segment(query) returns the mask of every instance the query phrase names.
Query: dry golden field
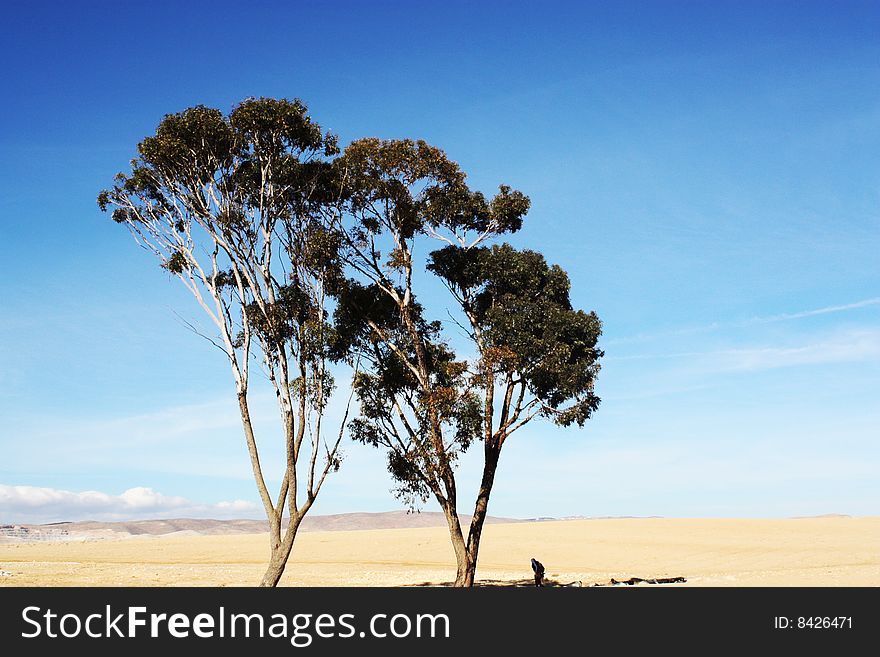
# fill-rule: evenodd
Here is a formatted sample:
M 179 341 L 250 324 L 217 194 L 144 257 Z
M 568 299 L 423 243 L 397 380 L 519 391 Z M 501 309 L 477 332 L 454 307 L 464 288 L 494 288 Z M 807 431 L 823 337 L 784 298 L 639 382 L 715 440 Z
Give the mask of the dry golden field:
M 651 578 L 684 576 L 692 586 L 824 586 L 857 585 L 880 586 L 880 517 L 835 517 L 768 520 L 728 519 L 606 519 L 496 524 L 485 526 L 478 579 L 509 583 L 531 577 L 529 559 L 534 556 L 545 564 L 548 577 L 562 583 L 582 581 L 584 586 L 632 577 Z M 267 554 L 265 534 L 203 536 L 181 533 L 168 535 L 54 542 L 0 544 L 0 586 L 130 585 L 135 586 L 238 586 L 258 583 Z M 454 576 L 454 560 L 444 527 L 347 531 L 313 531 L 299 535 L 282 586 L 398 586 L 447 583 Z

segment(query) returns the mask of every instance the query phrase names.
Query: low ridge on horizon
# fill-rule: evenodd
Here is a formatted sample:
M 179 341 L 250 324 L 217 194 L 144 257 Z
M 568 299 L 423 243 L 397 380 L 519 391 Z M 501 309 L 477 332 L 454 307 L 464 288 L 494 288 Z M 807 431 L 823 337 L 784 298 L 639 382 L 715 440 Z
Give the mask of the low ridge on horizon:
M 0 523 L 3 528 L 24 527 L 37 538 L 42 534 L 48 536 L 59 533 L 72 536 L 159 536 L 177 533 L 185 533 L 203 535 L 228 535 L 261 533 L 267 531 L 267 521 L 258 519 L 167 518 L 151 519 L 102 521 L 98 520 L 62 521 L 47 523 Z M 410 512 L 403 509 L 380 512 L 355 512 L 306 516 L 300 529 L 305 532 L 326 531 L 345 531 L 439 527 L 447 525 L 444 513 L 432 511 Z M 523 523 L 583 520 L 635 519 L 655 519 L 665 517 L 656 515 L 640 516 L 627 515 L 619 516 L 596 516 L 571 515 L 558 517 L 546 516 L 526 518 L 487 516 L 486 524 Z M 852 518 L 849 514 L 827 513 L 815 515 L 791 516 L 788 519 L 834 518 Z M 459 514 L 460 521 L 464 524 L 470 523 L 471 515 Z
M 123 535 L 162 535 L 179 532 L 188 532 L 206 535 L 241 534 L 260 533 L 268 531 L 267 521 L 257 519 L 167 518 L 155 519 L 101 521 L 97 520 L 62 521 L 47 523 L 14 523 L 15 526 L 26 527 L 33 531 L 64 531 L 76 534 L 84 534 L 110 532 Z M 398 529 L 446 526 L 445 516 L 440 512 L 424 512 L 412 513 L 402 510 L 381 512 L 358 512 L 307 516 L 300 527 L 301 531 L 343 531 L 381 529 Z M 527 522 L 530 520 L 488 516 L 485 522 L 491 524 Z M 470 516 L 460 514 L 461 522 L 470 522 Z

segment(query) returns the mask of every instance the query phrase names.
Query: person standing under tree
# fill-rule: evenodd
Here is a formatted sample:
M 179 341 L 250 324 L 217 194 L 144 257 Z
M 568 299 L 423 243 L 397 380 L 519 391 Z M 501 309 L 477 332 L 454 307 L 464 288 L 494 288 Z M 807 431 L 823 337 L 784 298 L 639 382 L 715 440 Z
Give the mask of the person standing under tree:
M 545 570 L 543 564 L 534 558 L 531 558 L 531 566 L 534 573 L 535 585 L 537 587 L 543 587 L 543 578 Z

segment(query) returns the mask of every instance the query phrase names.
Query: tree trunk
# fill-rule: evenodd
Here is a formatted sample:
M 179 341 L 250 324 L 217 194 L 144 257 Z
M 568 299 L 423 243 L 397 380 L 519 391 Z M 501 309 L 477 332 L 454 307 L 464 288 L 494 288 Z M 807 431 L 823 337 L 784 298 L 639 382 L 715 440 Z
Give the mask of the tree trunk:
M 285 569 L 290 552 L 290 547 L 285 551 L 281 545 L 277 550 L 273 550 L 269 563 L 259 585 L 261 587 L 276 587 Z
M 447 503 L 442 506 L 448 524 L 451 540 L 456 558 L 457 570 L 454 586 L 459 587 L 465 586 L 466 576 L 468 568 L 468 560 L 467 549 L 457 512 L 454 506 Z
M 270 558 L 269 563 L 259 585 L 261 587 L 276 587 L 283 574 L 291 552 L 301 519 L 291 520 L 283 539 L 280 541 L 270 533 Z
M 477 498 L 467 540 L 466 568 L 461 586 L 470 587 L 474 585 L 479 548 L 482 530 L 487 514 L 489 500 L 494 483 L 495 476 L 500 455 L 500 445 L 486 444 L 484 466 L 480 489 Z

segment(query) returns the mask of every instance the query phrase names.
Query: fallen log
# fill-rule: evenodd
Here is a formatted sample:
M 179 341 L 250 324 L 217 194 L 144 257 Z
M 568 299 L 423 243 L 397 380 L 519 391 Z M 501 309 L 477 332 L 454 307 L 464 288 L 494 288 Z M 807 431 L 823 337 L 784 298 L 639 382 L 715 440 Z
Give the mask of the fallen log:
M 652 584 L 683 583 L 687 581 L 685 577 L 679 577 L 657 578 L 646 578 L 632 577 L 627 580 L 620 581 L 613 578 L 611 578 L 609 584 L 597 583 L 592 586 L 611 586 L 626 585 L 630 586 L 643 583 Z

